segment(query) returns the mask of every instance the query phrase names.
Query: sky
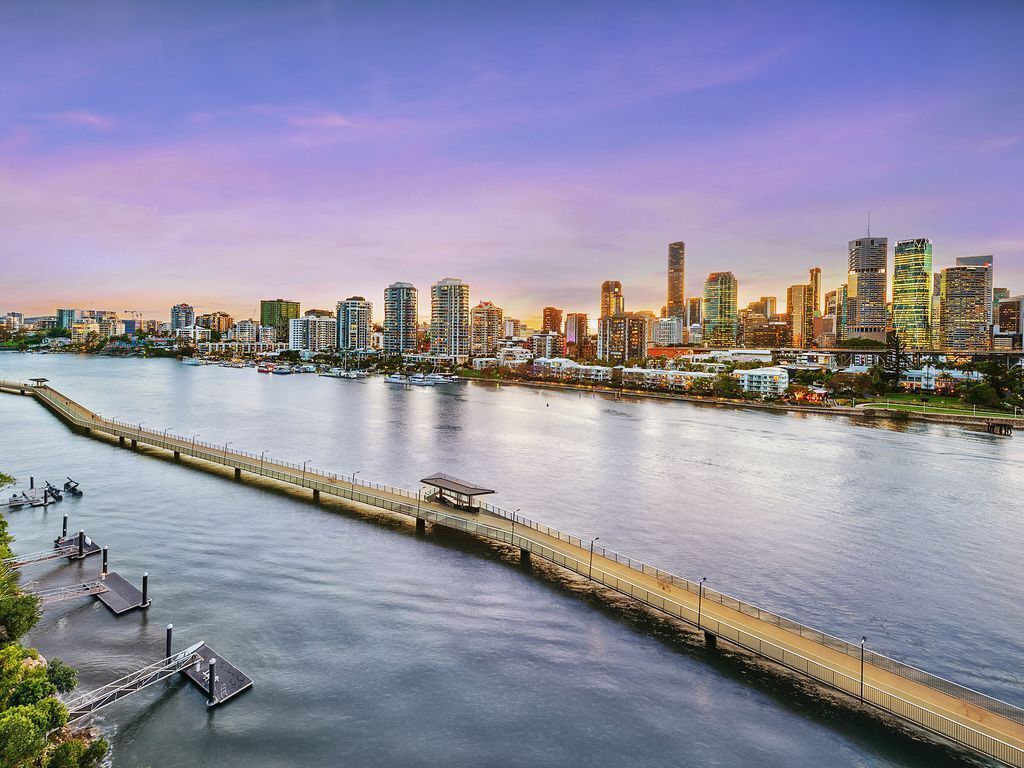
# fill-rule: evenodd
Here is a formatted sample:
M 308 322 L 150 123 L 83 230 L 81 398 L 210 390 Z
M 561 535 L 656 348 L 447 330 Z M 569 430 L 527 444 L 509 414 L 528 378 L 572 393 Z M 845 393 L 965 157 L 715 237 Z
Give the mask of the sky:
M 659 309 L 664 302 L 667 242 L 687 242 L 686 294 L 698 296 L 709 271 L 734 271 L 742 304 L 762 295 L 779 295 L 820 265 L 826 291 L 845 280 L 847 240 L 870 232 L 880 237 L 933 239 L 936 269 L 963 255 L 995 254 L 995 284 L 1024 293 L 1024 20 L 1022 2 L 573 2 L 192 2 L 52 2 L 0 2 L 0 311 L 52 314 L 57 306 L 141 311 L 163 319 L 177 302 L 253 317 L 260 298 L 297 298 L 305 310 L 363 294 L 382 313 L 383 289 L 394 280 L 414 283 L 426 308 L 429 284 L 450 275 L 470 283 L 472 301 L 492 300 L 512 316 L 535 321 L 544 305 L 596 314 L 601 281 L 621 280 L 628 310 Z

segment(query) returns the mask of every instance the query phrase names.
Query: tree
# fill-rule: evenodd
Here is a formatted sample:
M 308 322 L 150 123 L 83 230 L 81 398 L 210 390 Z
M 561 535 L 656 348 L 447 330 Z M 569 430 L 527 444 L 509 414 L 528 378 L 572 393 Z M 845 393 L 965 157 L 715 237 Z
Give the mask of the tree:
M 712 385 L 712 390 L 715 396 L 725 398 L 742 398 L 744 393 L 742 388 L 738 380 L 727 373 L 720 373 L 714 379 Z
M 54 658 L 49 661 L 46 670 L 47 678 L 51 682 L 58 692 L 65 694 L 74 690 L 77 685 L 77 670 L 69 665 L 59 658 Z
M 882 364 L 884 379 L 889 391 L 896 391 L 900 388 L 900 384 L 904 374 L 909 368 L 910 361 L 907 352 L 906 345 L 897 331 L 889 331 L 886 338 L 886 350 Z

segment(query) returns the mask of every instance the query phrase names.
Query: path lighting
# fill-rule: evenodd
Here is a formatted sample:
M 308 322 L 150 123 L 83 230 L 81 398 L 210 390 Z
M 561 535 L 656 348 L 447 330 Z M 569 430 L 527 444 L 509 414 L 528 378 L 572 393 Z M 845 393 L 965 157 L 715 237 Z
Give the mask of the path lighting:
M 304 486 L 305 480 L 306 468 L 307 464 L 312 460 L 307 460 L 303 463 L 302 472 L 302 483 Z
M 522 508 L 517 508 L 512 512 L 511 521 L 511 534 L 510 543 L 514 543 L 515 516 Z
M 357 470 L 352 473 L 352 484 L 354 485 L 356 482 L 356 477 L 361 471 L 362 470 Z
M 705 581 L 707 580 L 707 576 L 701 578 L 698 584 L 698 605 L 697 624 L 697 628 L 700 629 L 701 623 L 702 601 L 703 586 Z
M 195 452 L 196 442 L 196 438 L 201 435 L 197 434 L 196 434 L 192 436 L 192 446 L 193 452 Z
M 229 441 L 224 444 L 223 454 L 226 461 L 227 458 L 227 454 L 228 446 L 234 441 Z
M 261 452 L 260 457 L 260 473 L 262 476 L 263 472 L 264 458 L 269 449 L 266 449 Z
M 594 545 L 597 540 L 600 540 L 600 537 L 594 537 L 590 543 L 590 557 L 588 571 L 588 579 L 592 580 L 592 569 L 594 549 Z
M 860 699 L 862 703 L 864 699 L 864 662 L 865 650 L 866 636 L 862 636 L 860 647 Z

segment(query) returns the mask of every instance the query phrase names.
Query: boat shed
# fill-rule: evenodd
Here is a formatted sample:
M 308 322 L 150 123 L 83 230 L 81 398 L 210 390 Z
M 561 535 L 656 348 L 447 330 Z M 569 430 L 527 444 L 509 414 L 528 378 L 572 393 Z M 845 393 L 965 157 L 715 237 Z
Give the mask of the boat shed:
M 475 500 L 478 496 L 495 493 L 494 490 L 481 487 L 443 473 L 436 473 L 420 481 L 422 483 L 435 489 L 427 498 L 457 508 L 467 510 L 475 510 L 480 507 Z

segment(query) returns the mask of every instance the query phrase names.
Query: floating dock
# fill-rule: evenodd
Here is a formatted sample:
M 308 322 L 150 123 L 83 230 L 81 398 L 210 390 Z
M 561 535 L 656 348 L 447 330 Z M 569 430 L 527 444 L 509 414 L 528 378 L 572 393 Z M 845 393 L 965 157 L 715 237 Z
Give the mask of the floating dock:
M 144 609 L 150 605 L 148 594 L 148 574 L 143 577 L 143 589 L 140 590 L 116 572 L 110 572 L 101 577 L 101 583 L 107 588 L 103 591 L 99 592 L 95 595 L 108 609 L 116 615 L 120 615 L 135 609 Z
M 201 660 L 181 672 L 208 695 L 207 706 L 215 706 L 223 703 L 253 686 L 253 681 L 229 662 L 217 655 L 215 651 L 205 644 L 195 651 L 195 655 Z M 209 683 L 209 672 L 212 660 L 215 671 L 212 696 Z

